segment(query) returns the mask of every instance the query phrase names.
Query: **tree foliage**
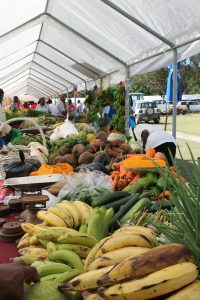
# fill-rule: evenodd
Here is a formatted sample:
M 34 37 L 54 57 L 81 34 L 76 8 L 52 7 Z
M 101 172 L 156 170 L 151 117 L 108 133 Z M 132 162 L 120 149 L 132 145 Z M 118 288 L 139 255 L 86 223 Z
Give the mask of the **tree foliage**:
M 163 68 L 152 72 L 140 75 L 136 75 L 132 77 L 132 83 L 130 89 L 131 92 L 142 92 L 146 95 L 160 95 L 162 96 L 166 94 L 166 88 L 168 72 L 169 72 L 168 68 Z M 200 94 L 200 54 L 197 54 L 189 59 L 182 62 L 180 71 L 181 77 L 182 94 Z

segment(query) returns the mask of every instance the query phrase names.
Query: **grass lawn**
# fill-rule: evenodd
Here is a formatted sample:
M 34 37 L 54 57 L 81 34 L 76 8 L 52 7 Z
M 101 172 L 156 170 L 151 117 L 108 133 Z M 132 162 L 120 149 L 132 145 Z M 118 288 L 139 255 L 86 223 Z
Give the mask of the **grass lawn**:
M 200 143 L 191 141 L 187 141 L 182 139 L 177 139 L 177 143 L 178 145 L 176 155 L 177 158 L 181 158 L 178 148 L 179 146 L 179 148 L 184 160 L 191 161 L 193 161 L 192 160 L 187 144 L 188 144 L 190 148 L 195 159 L 197 159 L 197 157 L 200 157 Z
M 195 135 L 200 135 L 200 113 L 188 113 L 190 114 L 182 115 L 177 115 L 177 125 L 176 123 L 177 128 L 177 132 L 180 132 Z M 169 115 L 168 118 L 167 127 L 167 131 L 172 131 L 172 115 Z M 161 118 L 159 126 L 163 127 L 164 129 L 165 120 L 165 116 L 161 116 Z

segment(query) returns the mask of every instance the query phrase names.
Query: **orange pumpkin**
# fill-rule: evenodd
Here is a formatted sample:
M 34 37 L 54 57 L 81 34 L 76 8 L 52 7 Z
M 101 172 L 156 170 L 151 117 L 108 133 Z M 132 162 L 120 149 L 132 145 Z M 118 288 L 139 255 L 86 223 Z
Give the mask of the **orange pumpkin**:
M 158 152 L 156 152 L 154 156 L 154 159 L 159 160 L 165 160 L 165 158 L 163 154 L 164 153 Z
M 146 156 L 153 158 L 154 158 L 155 152 L 156 151 L 152 148 L 148 148 L 146 151 Z

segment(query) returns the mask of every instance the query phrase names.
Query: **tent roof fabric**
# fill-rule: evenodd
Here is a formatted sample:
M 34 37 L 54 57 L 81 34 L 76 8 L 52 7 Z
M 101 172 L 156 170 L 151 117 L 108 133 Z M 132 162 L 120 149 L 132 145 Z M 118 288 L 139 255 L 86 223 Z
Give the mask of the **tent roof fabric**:
M 106 86 L 125 80 L 127 67 L 131 75 L 146 73 L 167 66 L 173 62 L 173 53 L 176 48 L 178 62 L 200 52 L 200 0 L 169 0 L 165 1 L 157 0 L 57 0 L 7 0 L 2 3 L 1 10 L 0 43 L 0 86 L 8 96 L 18 95 L 28 93 L 34 96 L 38 95 L 51 96 L 72 90 L 75 84 L 79 90 L 92 86 L 97 83 Z

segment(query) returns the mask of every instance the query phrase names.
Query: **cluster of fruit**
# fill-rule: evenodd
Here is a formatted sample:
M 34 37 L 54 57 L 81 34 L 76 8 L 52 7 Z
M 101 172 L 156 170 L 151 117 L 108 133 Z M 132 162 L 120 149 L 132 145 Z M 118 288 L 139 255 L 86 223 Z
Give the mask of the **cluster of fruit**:
M 22 223 L 23 230 L 28 234 L 33 237 L 35 236 L 40 245 L 34 245 L 18 249 L 21 256 L 14 259 L 14 261 L 22 261 L 28 265 L 32 265 L 36 268 L 41 279 L 41 281 L 55 280 L 56 283 L 66 282 L 84 271 L 84 260 L 88 255 L 92 247 L 97 243 L 96 239 L 86 234 L 70 228 L 62 227 L 50 227 L 42 225 L 35 225 L 27 223 Z M 19 242 L 18 248 L 22 246 Z
M 42 221 L 45 222 L 44 225 L 59 227 L 79 228 L 81 224 L 88 224 L 88 220 L 91 212 L 92 212 L 92 207 L 85 203 L 77 200 L 72 202 L 65 200 L 63 200 L 63 201 L 55 205 L 56 206 L 49 207 L 47 211 L 42 210 L 37 212 L 37 218 Z
M 158 246 L 154 232 L 148 228 L 136 226 L 122 227 L 112 235 L 102 240 L 93 247 L 86 259 L 84 265 L 85 272 L 60 286 L 64 292 L 73 291 L 77 291 L 82 292 L 84 299 L 134 299 L 138 300 L 147 299 L 152 299 L 178 290 L 190 284 L 192 290 L 196 285 L 200 286 L 199 281 L 195 281 L 198 276 L 198 272 L 194 256 L 191 251 L 184 246 L 179 244 L 170 244 Z M 179 299 L 173 295 L 170 299 Z

